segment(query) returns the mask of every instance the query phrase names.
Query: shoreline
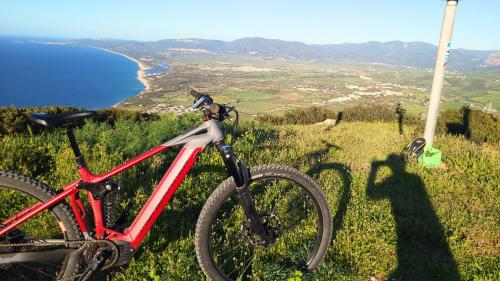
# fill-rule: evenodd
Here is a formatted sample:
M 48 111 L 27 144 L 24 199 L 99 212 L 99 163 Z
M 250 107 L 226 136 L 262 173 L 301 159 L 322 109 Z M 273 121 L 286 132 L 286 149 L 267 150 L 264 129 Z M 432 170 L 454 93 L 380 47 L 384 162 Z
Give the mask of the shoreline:
M 134 62 L 138 65 L 137 78 L 144 86 L 146 88 L 137 95 L 140 95 L 149 91 L 151 88 L 151 82 L 145 78 L 145 70 L 150 69 L 145 64 L 134 58 L 128 55 L 100 47 L 88 46 L 89 47 L 96 49 L 102 50 L 108 52 L 118 55 L 122 56 Z

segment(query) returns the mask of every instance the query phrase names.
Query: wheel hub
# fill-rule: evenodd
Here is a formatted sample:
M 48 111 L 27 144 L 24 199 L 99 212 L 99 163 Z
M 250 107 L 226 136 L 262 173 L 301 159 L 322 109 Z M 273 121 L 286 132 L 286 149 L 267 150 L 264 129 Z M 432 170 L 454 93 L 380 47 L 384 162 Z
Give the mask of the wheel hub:
M 282 232 L 282 226 L 278 217 L 274 213 L 270 212 L 263 212 L 258 214 L 261 219 L 265 230 L 269 232 L 275 238 L 273 242 L 267 245 L 254 231 L 251 225 L 251 221 L 247 220 L 241 225 L 240 229 L 242 234 L 252 245 L 261 247 L 265 247 L 271 245 L 278 240 Z

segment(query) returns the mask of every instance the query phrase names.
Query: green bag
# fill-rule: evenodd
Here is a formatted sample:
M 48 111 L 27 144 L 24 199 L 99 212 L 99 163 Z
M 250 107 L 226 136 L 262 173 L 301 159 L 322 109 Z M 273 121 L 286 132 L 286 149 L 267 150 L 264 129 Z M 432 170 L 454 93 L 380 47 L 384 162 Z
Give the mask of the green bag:
M 440 150 L 427 145 L 424 148 L 423 154 L 419 156 L 418 161 L 419 165 L 426 168 L 438 168 L 441 163 L 441 160 L 442 154 Z

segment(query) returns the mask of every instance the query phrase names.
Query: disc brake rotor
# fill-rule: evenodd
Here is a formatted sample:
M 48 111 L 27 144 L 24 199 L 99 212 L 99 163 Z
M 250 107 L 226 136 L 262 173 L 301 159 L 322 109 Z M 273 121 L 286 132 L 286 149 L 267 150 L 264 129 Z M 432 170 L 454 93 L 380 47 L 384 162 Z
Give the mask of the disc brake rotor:
M 282 226 L 278 217 L 274 214 L 270 212 L 264 212 L 259 214 L 262 221 L 264 228 L 271 233 L 275 237 L 275 241 L 277 241 L 282 231 Z M 264 241 L 253 231 L 250 220 L 246 220 L 241 226 L 240 229 L 242 234 L 252 245 L 260 247 L 264 247 Z

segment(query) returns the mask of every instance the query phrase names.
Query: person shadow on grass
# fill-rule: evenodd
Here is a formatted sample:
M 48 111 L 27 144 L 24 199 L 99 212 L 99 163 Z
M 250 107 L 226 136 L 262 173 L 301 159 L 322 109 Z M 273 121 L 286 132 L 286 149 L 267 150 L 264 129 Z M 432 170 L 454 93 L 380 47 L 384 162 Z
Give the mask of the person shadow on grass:
M 389 198 L 397 230 L 397 269 L 389 274 L 388 280 L 402 281 L 411 280 L 425 281 L 430 280 L 460 280 L 457 266 L 446 240 L 443 228 L 436 214 L 430 201 L 423 182 L 419 176 L 405 171 L 406 163 L 402 157 L 395 154 L 390 154 L 385 161 L 376 161 L 372 162 L 366 191 L 368 198 L 376 200 Z M 377 172 L 381 166 L 388 166 L 393 174 L 379 183 L 375 183 Z

